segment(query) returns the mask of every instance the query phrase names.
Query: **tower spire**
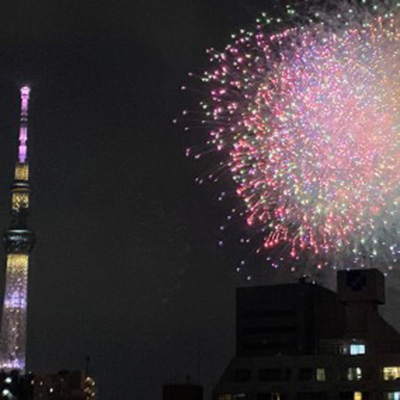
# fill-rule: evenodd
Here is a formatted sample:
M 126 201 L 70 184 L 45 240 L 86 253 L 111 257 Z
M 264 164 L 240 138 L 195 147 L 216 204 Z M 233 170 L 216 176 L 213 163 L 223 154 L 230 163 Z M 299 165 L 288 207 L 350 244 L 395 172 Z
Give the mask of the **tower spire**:
M 16 163 L 14 179 L 11 189 L 11 212 L 12 218 L 10 228 L 4 234 L 4 243 L 7 256 L 6 283 L 3 305 L 2 322 L 0 334 L 0 368 L 6 371 L 17 370 L 24 374 L 25 368 L 26 328 L 28 284 L 28 276 L 29 256 L 34 244 L 34 233 L 27 226 L 27 221 L 29 206 L 30 189 L 29 180 L 29 168 L 27 160 L 28 120 L 28 107 L 30 91 L 29 87 L 25 86 L 20 89 L 21 97 L 21 115 L 19 135 L 18 158 Z
M 28 129 L 28 109 L 30 90 L 29 86 L 25 86 L 20 89 L 21 97 L 21 111 L 20 124 L 19 137 L 18 160 L 21 163 L 25 163 L 27 156 L 27 151 Z

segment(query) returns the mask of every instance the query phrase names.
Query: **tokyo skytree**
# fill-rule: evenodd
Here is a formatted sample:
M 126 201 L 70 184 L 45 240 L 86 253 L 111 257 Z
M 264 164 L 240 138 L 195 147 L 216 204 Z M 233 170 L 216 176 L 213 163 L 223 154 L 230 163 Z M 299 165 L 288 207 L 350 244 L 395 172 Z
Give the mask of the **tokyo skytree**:
M 20 89 L 21 97 L 21 111 L 19 135 L 18 157 L 15 168 L 14 179 L 11 188 L 11 222 L 10 227 L 4 234 L 4 242 L 6 254 L 6 278 L 0 336 L 0 369 L 7 371 L 16 370 L 21 373 L 25 373 L 26 353 L 27 319 L 28 276 L 29 256 L 35 242 L 34 233 L 27 226 L 30 193 L 28 155 L 27 149 L 28 133 L 28 107 L 30 92 L 30 88 L 25 86 Z

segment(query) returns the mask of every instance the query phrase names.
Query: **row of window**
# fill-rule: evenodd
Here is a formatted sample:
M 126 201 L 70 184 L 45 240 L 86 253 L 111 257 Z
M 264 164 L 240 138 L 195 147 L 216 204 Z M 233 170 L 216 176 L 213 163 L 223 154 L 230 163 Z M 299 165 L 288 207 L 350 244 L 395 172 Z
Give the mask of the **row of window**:
M 242 393 L 240 394 L 222 394 L 218 396 L 218 400 L 287 400 L 289 396 L 284 393 L 258 393 L 254 396 L 251 394 L 246 394 Z M 370 396 L 368 392 L 362 392 L 358 391 L 354 392 L 348 392 L 342 392 L 338 393 L 339 400 L 372 400 L 372 396 Z M 295 395 L 296 400 L 325 400 L 329 398 L 329 394 L 325 392 L 302 392 Z M 400 400 L 400 391 L 394 391 L 390 392 L 383 392 L 383 400 Z
M 329 380 L 334 380 L 333 372 L 331 368 L 298 368 L 297 380 L 302 381 L 317 381 L 321 382 Z M 266 368 L 258 371 L 258 381 L 263 382 L 279 382 L 290 381 L 292 370 L 288 368 Z M 382 369 L 382 379 L 385 381 L 395 380 L 400 379 L 400 366 L 388 366 L 383 368 Z M 361 367 L 348 367 L 344 372 L 346 373 L 340 378 L 352 381 L 358 381 L 364 379 Z M 233 382 L 239 382 L 243 383 L 252 381 L 252 370 L 248 369 L 236 369 L 232 378 Z
M 357 342 L 353 343 L 345 342 L 339 341 L 341 342 L 333 342 L 324 342 L 320 343 L 320 354 L 337 354 L 349 356 L 356 356 L 363 355 L 367 354 L 367 349 L 364 343 Z
M 296 308 L 291 308 L 293 309 L 270 310 L 266 310 L 254 311 L 254 310 L 243 312 L 239 312 L 239 319 L 250 319 L 259 318 L 280 317 L 292 317 L 297 315 Z
M 296 326 L 290 325 L 285 325 L 281 326 L 277 326 L 259 327 L 254 327 L 243 329 L 242 333 L 244 334 L 259 335 L 263 334 L 261 335 L 280 334 L 278 335 L 287 334 L 292 334 L 296 332 Z

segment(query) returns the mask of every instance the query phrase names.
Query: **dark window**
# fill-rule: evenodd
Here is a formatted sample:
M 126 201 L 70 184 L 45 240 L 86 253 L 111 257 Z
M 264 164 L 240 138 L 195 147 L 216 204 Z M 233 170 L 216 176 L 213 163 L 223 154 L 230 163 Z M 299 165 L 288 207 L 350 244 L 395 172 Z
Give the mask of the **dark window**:
M 267 317 L 288 317 L 295 316 L 296 314 L 296 310 L 294 309 L 283 309 L 281 310 L 272 310 L 252 311 L 242 312 L 239 314 L 239 318 L 247 319 Z
M 257 348 L 261 348 L 269 350 L 274 349 L 279 349 L 283 347 L 283 344 L 280 342 L 273 342 L 259 341 L 252 344 L 260 346 Z
M 289 368 L 285 368 L 284 370 L 283 368 L 282 376 L 284 381 L 290 380 L 291 376 L 291 370 Z
M 234 376 L 233 378 L 234 382 L 249 382 L 251 379 L 251 370 L 247 369 L 238 369 L 234 371 Z
M 267 369 L 263 369 L 259 370 L 258 379 L 263 382 L 272 382 L 281 381 L 282 379 L 282 373 L 281 369 L 277 369 L 269 368 Z
M 269 382 L 286 381 L 290 380 L 290 376 L 291 370 L 288 368 L 280 368 L 282 369 L 274 368 L 267 368 L 269 369 L 265 369 L 259 370 L 258 376 L 258 380 L 264 382 Z
M 298 393 L 296 399 L 297 400 L 324 400 L 328 399 L 328 394 L 325 392 L 305 392 L 301 393 Z
M 313 380 L 313 378 L 314 372 L 312 368 L 300 368 L 299 371 L 298 375 L 298 379 L 301 381 L 309 381 Z
M 287 349 L 288 347 L 291 348 L 295 347 L 295 343 L 270 342 L 266 342 L 259 340 L 261 341 L 254 341 L 251 343 L 245 343 L 243 346 L 244 349 L 249 350 L 273 350 L 277 349 L 281 350 L 282 348 Z
M 292 326 L 275 326 L 271 327 L 266 327 L 248 328 L 243 330 L 244 335 L 245 334 L 283 334 L 294 333 L 296 330 L 296 328 Z

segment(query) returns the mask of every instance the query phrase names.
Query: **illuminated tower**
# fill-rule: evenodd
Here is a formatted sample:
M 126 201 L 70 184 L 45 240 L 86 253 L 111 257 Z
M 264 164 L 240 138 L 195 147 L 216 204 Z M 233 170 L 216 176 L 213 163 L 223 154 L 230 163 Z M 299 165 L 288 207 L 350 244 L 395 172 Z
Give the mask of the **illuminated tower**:
M 16 163 L 14 179 L 11 189 L 12 203 L 12 219 L 10 228 L 3 234 L 7 260 L 6 279 L 0 339 L 0 368 L 7 371 L 17 370 L 24 374 L 25 368 L 25 360 L 27 313 L 28 275 L 29 256 L 34 244 L 34 234 L 27 226 L 27 219 L 29 207 L 29 170 L 27 158 L 28 123 L 28 107 L 30 88 L 26 86 L 21 88 L 21 114 L 19 136 L 18 159 Z

